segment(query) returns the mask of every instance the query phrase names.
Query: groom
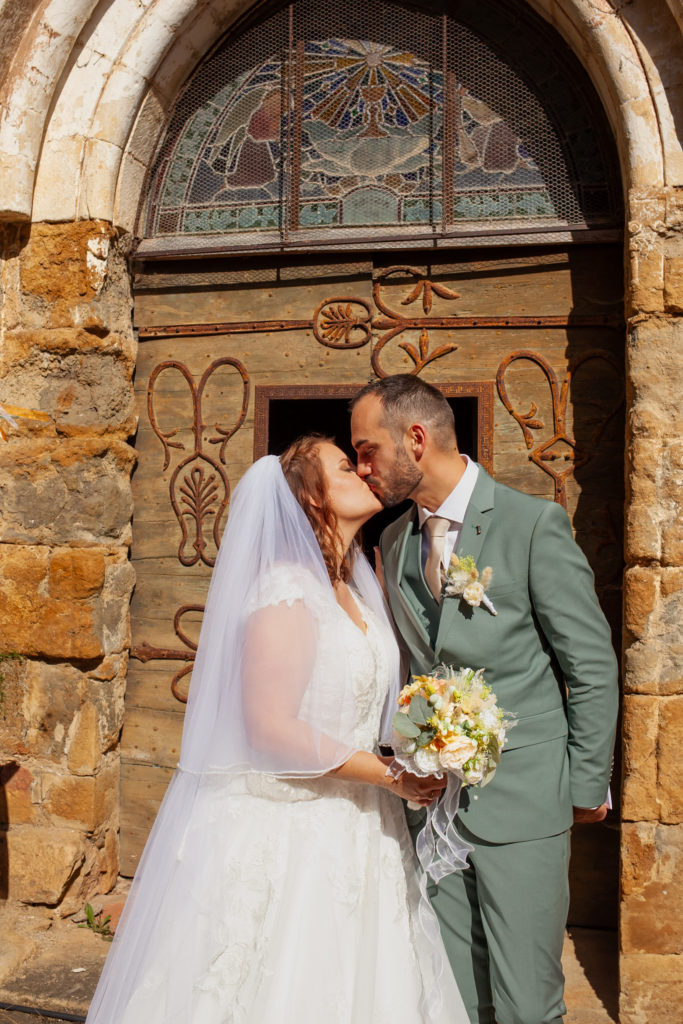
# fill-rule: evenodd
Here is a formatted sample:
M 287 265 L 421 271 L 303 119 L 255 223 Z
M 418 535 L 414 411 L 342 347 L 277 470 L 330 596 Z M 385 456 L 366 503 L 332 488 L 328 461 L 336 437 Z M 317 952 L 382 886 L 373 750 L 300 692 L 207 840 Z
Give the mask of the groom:
M 391 610 L 410 650 L 413 673 L 426 673 L 440 663 L 484 669 L 502 707 L 518 716 L 494 778 L 486 788 L 463 791 L 458 830 L 473 846 L 468 869 L 447 877 L 430 892 L 451 963 L 472 1024 L 561 1024 L 564 1007 L 561 956 L 568 905 L 569 830 L 572 822 L 596 822 L 605 817 L 618 702 L 617 667 L 608 626 L 595 596 L 592 572 L 575 541 L 563 508 L 496 483 L 480 466 L 458 452 L 451 407 L 436 388 L 412 375 L 397 375 L 366 385 L 352 401 L 351 430 L 360 473 L 387 508 L 411 497 L 416 504 L 383 532 L 380 545 Z M 497 615 L 482 604 L 471 607 L 463 598 L 442 595 L 442 576 L 452 552 L 473 558 L 479 570 L 493 569 L 487 595 Z M 408 812 L 410 825 L 419 828 L 419 814 Z

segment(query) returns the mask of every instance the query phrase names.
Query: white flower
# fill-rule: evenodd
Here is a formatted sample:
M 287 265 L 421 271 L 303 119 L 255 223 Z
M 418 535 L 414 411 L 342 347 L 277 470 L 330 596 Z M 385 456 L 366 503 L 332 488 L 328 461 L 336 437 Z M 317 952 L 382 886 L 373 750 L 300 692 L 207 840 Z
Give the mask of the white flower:
M 457 735 L 448 740 L 446 744 L 440 753 L 440 759 L 442 766 L 448 770 L 461 770 L 463 765 L 472 757 L 477 753 L 477 742 L 471 738 L 464 735 Z
M 495 707 L 489 707 L 481 712 L 481 722 L 484 728 L 495 731 L 499 725 L 499 717 Z
M 485 770 L 483 766 L 474 765 L 476 766 L 464 773 L 464 780 L 467 785 L 475 785 L 481 782 L 484 778 Z
M 470 582 L 465 588 L 462 595 L 467 604 L 473 607 L 478 607 L 481 603 L 482 599 L 484 596 L 484 587 L 478 582 Z
M 414 755 L 414 761 L 417 768 L 421 771 L 428 774 L 440 771 L 442 764 L 440 758 L 439 753 L 427 747 L 422 747 L 417 749 Z
M 463 590 L 471 581 L 471 574 L 463 570 L 455 569 L 451 568 L 447 574 L 447 580 L 446 591 L 455 594 L 462 594 Z
M 415 752 L 416 744 L 414 740 L 403 736 L 394 731 L 394 740 L 393 745 L 396 752 L 404 754 L 411 755 Z

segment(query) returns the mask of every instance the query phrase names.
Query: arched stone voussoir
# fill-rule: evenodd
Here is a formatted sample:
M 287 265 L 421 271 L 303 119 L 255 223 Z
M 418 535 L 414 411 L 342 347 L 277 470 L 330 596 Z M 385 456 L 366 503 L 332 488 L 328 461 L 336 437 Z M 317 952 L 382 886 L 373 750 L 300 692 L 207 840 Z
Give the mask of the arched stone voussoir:
M 34 219 L 68 220 L 74 217 L 120 221 L 116 208 L 117 187 L 123 155 L 131 143 L 140 110 L 149 94 L 158 97 L 165 111 L 195 65 L 241 10 L 240 5 L 219 0 L 150 0 L 144 8 L 132 7 L 129 0 L 115 0 L 84 45 L 84 55 L 75 61 L 63 86 L 45 135 L 44 152 L 48 159 L 38 169 L 33 206 Z M 80 135 L 81 160 L 76 164 L 77 147 L 72 138 L 67 142 L 69 112 L 75 96 L 83 97 L 75 132 Z M 71 192 L 56 185 L 54 171 L 49 158 L 52 154 L 68 158 L 61 168 L 62 177 L 71 183 Z M 147 147 L 145 159 L 150 160 L 154 147 Z M 99 37 L 107 35 L 106 47 Z M 137 188 L 142 177 L 136 173 Z M 130 195 L 125 206 L 131 207 Z
M 26 220 L 31 218 L 35 172 L 44 135 L 45 124 L 55 91 L 78 36 L 97 5 L 98 0 L 48 0 L 40 17 L 32 21 L 8 71 L 4 86 L 3 107 L 0 125 L 0 219 Z
M 600 97 L 616 138 L 622 169 L 622 178 L 626 194 L 643 187 L 662 187 L 665 183 L 665 141 L 662 137 L 662 124 L 667 121 L 667 97 L 663 94 L 656 65 L 647 58 L 647 47 L 641 38 L 642 28 L 641 21 L 652 16 L 654 7 L 666 8 L 666 0 L 649 0 L 645 3 L 624 5 L 613 0 L 527 0 L 530 6 L 557 29 L 585 67 Z M 681 36 L 677 34 L 671 41 L 674 50 L 680 50 Z M 659 110 L 655 98 L 659 98 Z
M 4 218 L 66 220 L 77 216 L 129 221 L 136 204 L 128 193 L 128 186 L 139 188 L 144 178 L 138 164 L 149 165 L 161 125 L 142 145 L 136 128 L 149 93 L 165 112 L 200 58 L 249 5 L 247 0 L 102 0 L 99 8 L 96 0 L 47 0 L 41 19 L 35 21 L 30 39 L 18 51 L 12 69 L 14 79 L 7 93 L 7 106 L 0 124 L 0 183 Z M 587 69 L 601 97 L 616 136 L 622 164 L 625 190 L 663 184 L 665 176 L 661 110 L 668 100 L 653 62 L 647 60 L 647 48 L 639 41 L 637 20 L 610 0 L 526 0 L 561 33 Z M 69 107 L 74 96 L 81 97 L 77 125 L 69 125 Z M 99 24 L 107 26 L 106 45 L 96 45 Z M 665 9 L 667 0 L 653 0 Z M 93 14 L 93 32 L 86 31 Z

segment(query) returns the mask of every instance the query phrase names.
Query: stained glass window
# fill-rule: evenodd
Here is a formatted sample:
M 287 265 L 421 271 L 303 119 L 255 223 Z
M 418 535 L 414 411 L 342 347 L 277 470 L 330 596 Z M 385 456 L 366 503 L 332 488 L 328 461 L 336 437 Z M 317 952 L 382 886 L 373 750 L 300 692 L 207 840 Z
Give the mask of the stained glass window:
M 503 0 L 461 0 L 454 19 L 433 3 L 423 10 L 381 0 L 350 0 L 344 5 L 299 0 L 231 33 L 196 70 L 177 101 L 154 165 L 140 234 L 166 240 L 240 235 L 241 244 L 360 239 L 448 236 L 459 231 L 601 227 L 619 224 L 619 199 L 614 189 L 616 161 L 609 129 L 587 75 L 557 34 L 533 14 Z

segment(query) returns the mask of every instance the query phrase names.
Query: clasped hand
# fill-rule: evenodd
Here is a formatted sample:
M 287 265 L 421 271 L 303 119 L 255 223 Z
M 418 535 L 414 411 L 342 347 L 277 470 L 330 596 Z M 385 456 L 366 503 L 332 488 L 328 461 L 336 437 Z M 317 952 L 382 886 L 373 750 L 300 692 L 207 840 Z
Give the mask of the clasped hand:
M 439 778 L 433 775 L 422 777 L 417 776 L 407 771 L 403 771 L 397 779 L 387 774 L 387 788 L 403 799 L 426 807 L 441 795 L 447 784 L 446 776 Z M 394 759 L 390 757 L 382 758 L 388 768 Z

